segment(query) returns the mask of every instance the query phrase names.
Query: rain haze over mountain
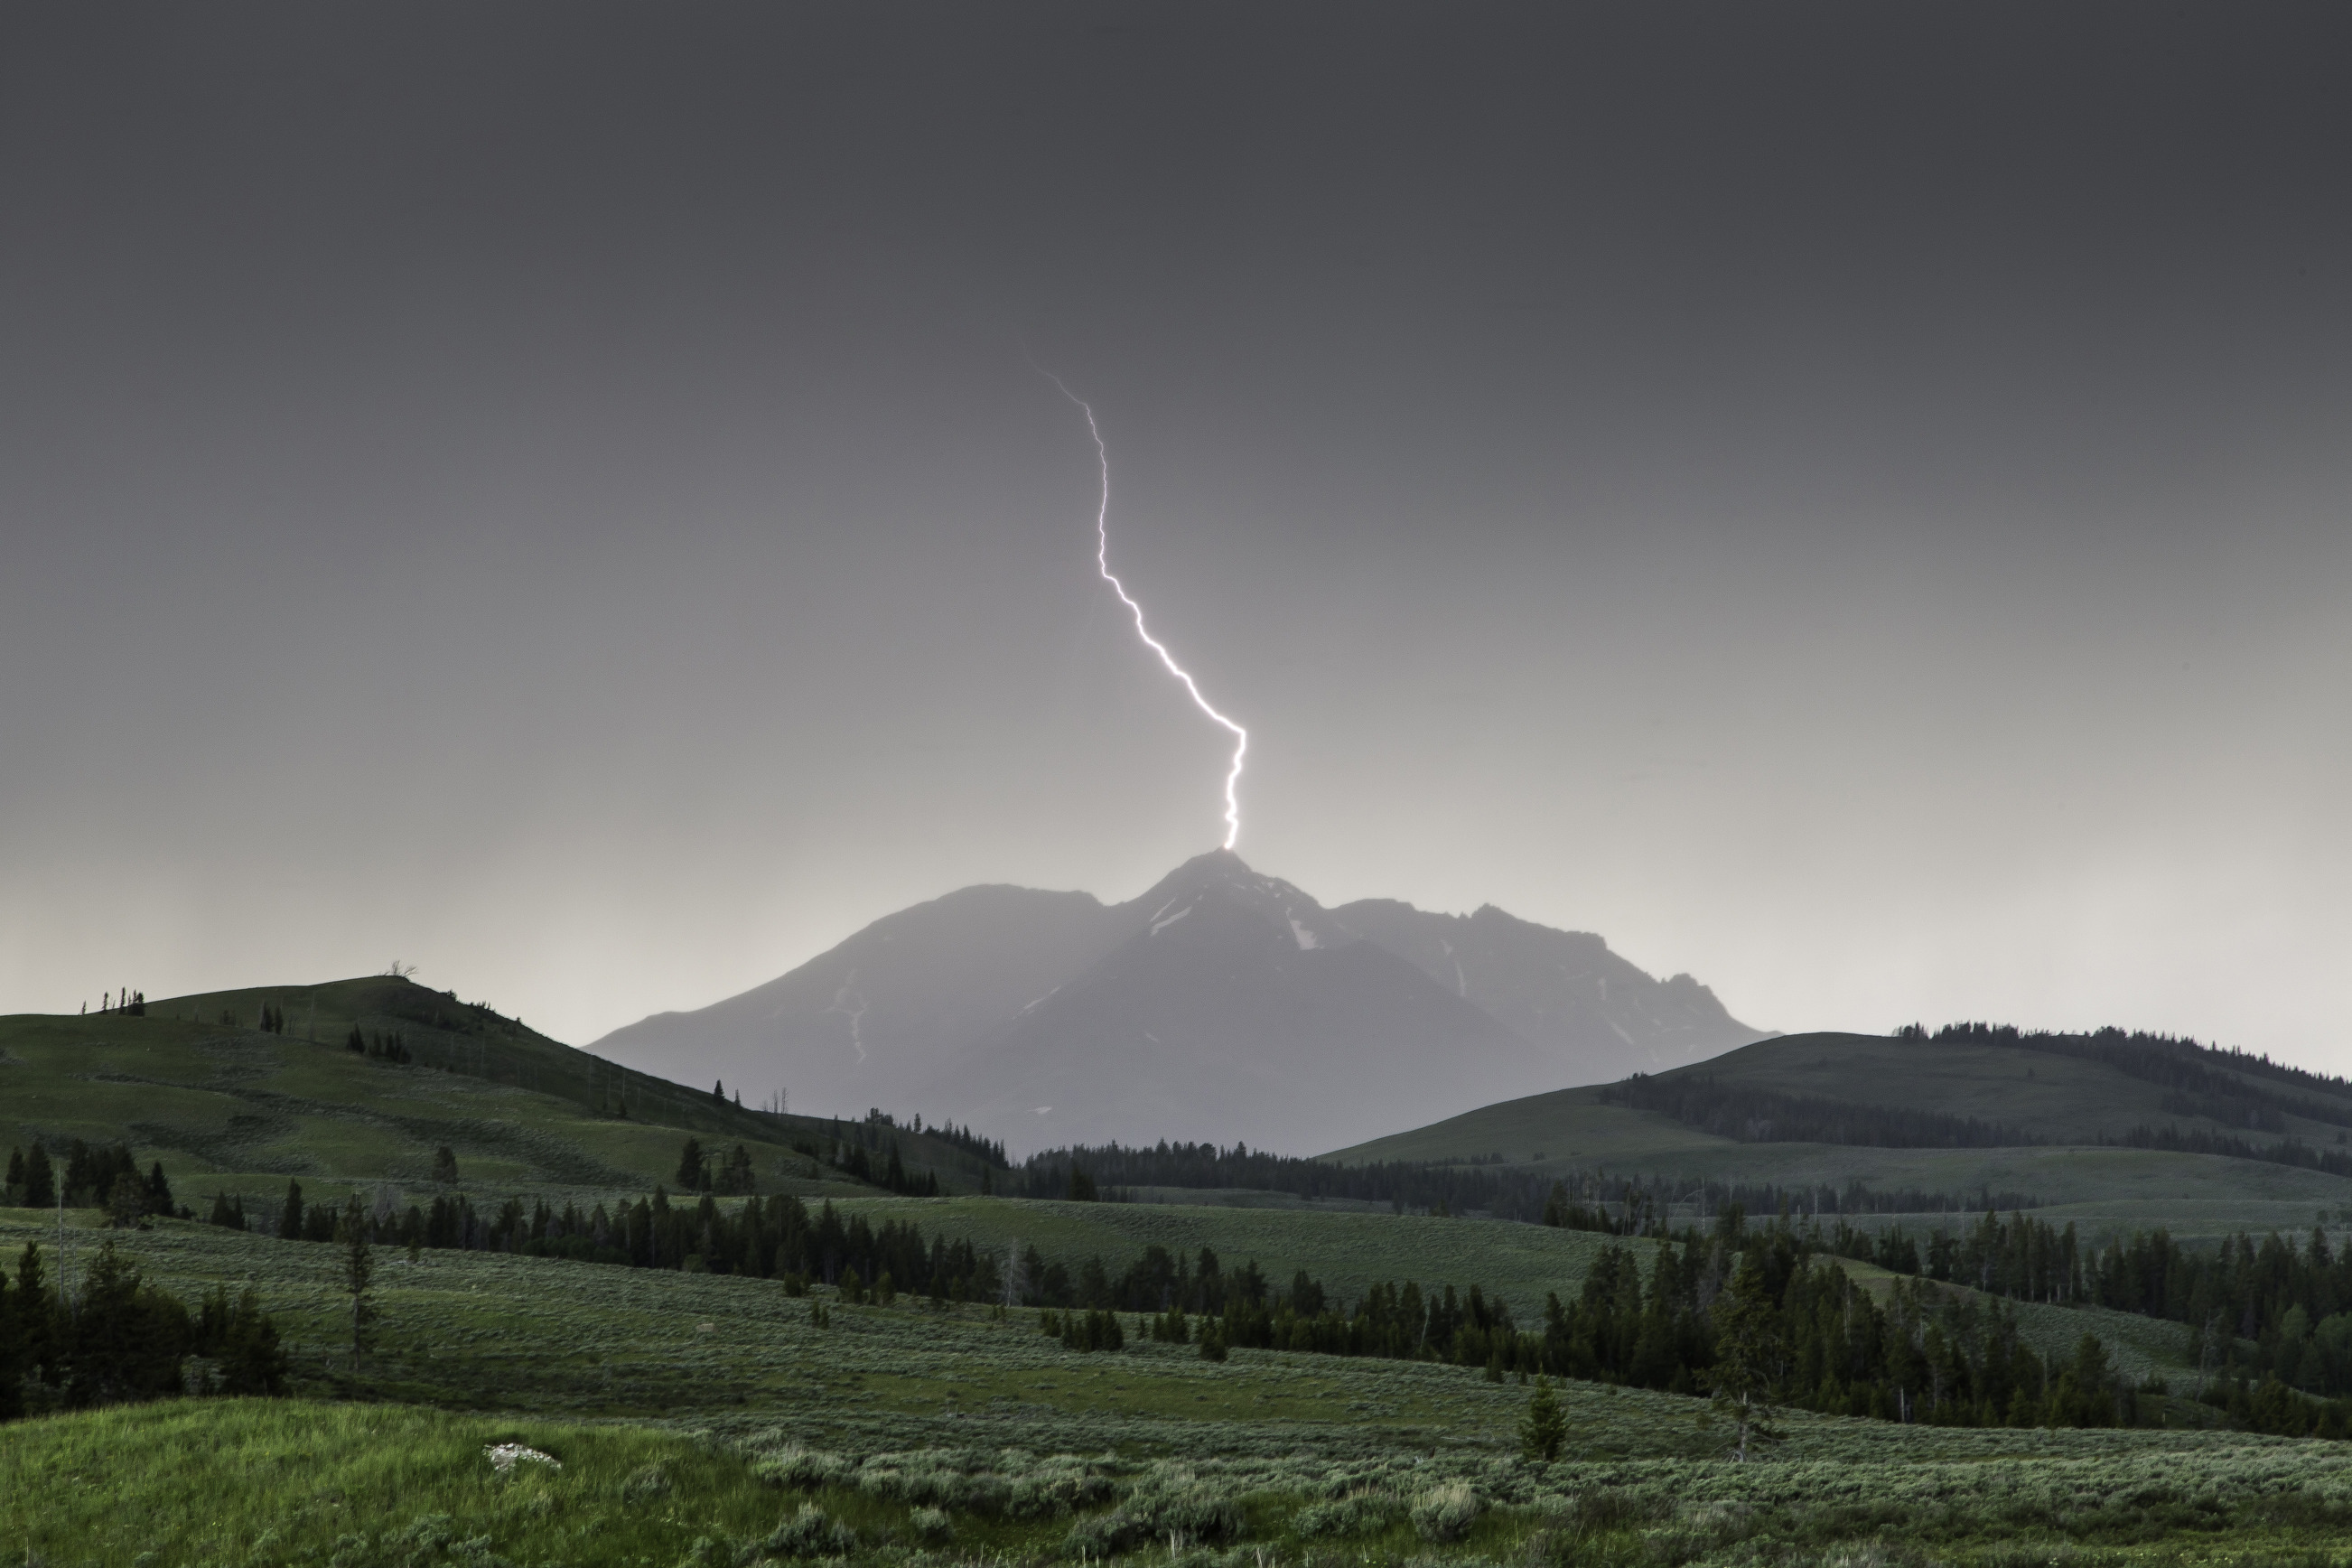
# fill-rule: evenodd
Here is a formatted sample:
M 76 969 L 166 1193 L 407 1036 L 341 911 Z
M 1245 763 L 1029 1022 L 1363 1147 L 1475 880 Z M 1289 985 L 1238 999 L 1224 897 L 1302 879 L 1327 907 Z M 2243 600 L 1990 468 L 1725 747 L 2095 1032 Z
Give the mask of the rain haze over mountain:
M 1221 850 L 1192 858 L 1133 900 L 1108 907 L 1087 894 L 972 887 L 887 917 L 791 973 L 706 1009 L 654 1016 L 594 1042 L 597 1054 L 693 1080 L 790 1084 L 793 1110 L 855 1118 L 872 1107 L 925 1108 L 1023 1150 L 1055 1143 L 1177 1139 L 1313 1153 L 1499 1100 L 1684 1064 L 1758 1038 L 1688 974 L 1660 983 L 1611 952 L 1598 936 L 1546 930 L 1487 907 L 1466 918 L 1426 913 L 1394 900 L 1366 900 L 1328 910 L 1305 892 Z
M 1031 1002 L 1033 976 L 1118 962 L 1087 898 L 957 888 L 1087 889 L 1115 906 L 1218 842 L 1226 742 L 1140 647 L 1093 561 L 1097 467 L 1084 422 L 1030 362 L 1093 402 L 1110 451 L 1112 560 L 1207 694 L 1250 728 L 1239 853 L 1313 895 L 1429 1005 L 1480 989 L 1493 1051 L 1549 1049 L 1512 944 L 1591 931 L 1646 975 L 1698 975 L 1732 1017 L 1775 1030 L 1970 1018 L 2164 1028 L 2351 1069 L 2339 974 L 2352 941 L 2352 699 L 2351 207 L 2341 198 L 2352 13 L 2333 5 L 16 5 L 0 16 L 0 1009 L 68 1009 L 125 984 L 158 995 L 423 965 L 420 977 L 575 1041 L 764 986 L 896 910 L 1019 908 L 905 1006 L 950 1023 Z M 1460 932 L 1497 968 L 1449 975 Z

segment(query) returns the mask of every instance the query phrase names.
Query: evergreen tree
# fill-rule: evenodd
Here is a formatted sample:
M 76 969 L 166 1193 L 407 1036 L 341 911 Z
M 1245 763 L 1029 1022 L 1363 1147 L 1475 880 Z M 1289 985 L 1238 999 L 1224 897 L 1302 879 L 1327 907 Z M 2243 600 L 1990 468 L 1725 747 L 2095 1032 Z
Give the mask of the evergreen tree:
M 194 1338 L 196 1352 L 215 1360 L 218 1392 L 231 1395 L 276 1395 L 284 1394 L 289 1366 L 274 1321 L 260 1310 L 257 1294 L 248 1287 L 234 1303 L 229 1300 L 225 1287 L 215 1287 L 201 1304 Z
M 1096 1184 L 1092 1177 L 1074 1163 L 1069 1171 L 1067 1196 L 1070 1201 L 1082 1202 L 1098 1202 Z
M 298 1240 L 303 1237 L 304 1216 L 302 1194 L 299 1183 L 290 1180 L 281 1212 L 278 1234 L 280 1239 Z
M 180 1392 L 183 1363 L 193 1336 L 188 1314 L 181 1302 L 144 1283 L 136 1266 L 120 1258 L 110 1238 L 102 1244 L 85 1276 L 69 1321 L 66 1403 L 79 1407 L 161 1397 Z
M 175 1210 L 174 1198 L 160 1161 L 155 1161 L 144 1184 L 149 1212 L 171 1215 Z
M 370 1241 L 370 1220 L 359 1196 L 354 1193 L 347 1201 L 341 1221 L 338 1238 L 344 1244 L 343 1283 L 352 1299 L 352 1373 L 356 1376 L 378 1312 L 372 1298 L 373 1264 Z
M 436 1149 L 432 1169 L 432 1179 L 438 1184 L 454 1184 L 458 1179 L 457 1159 L 450 1146 L 444 1144 Z
M 13 1147 L 4 1178 L 0 1178 L 0 1192 L 5 1192 L 6 1202 L 12 1205 L 20 1203 L 25 1178 L 25 1159 L 21 1148 Z
M 126 1171 L 118 1175 L 107 1198 L 106 1206 L 109 1226 L 115 1228 L 129 1228 L 142 1226 L 149 1209 L 145 1186 L 133 1173 Z
M 1716 1359 L 1709 1379 L 1709 1392 L 1714 1395 L 1713 1413 L 1735 1425 L 1735 1459 L 1747 1460 L 1750 1443 L 1777 1439 L 1771 1399 L 1780 1357 L 1779 1323 L 1753 1247 L 1742 1258 L 1729 1282 L 1716 1300 L 1712 1314 L 1717 1332 Z
M 682 1190 L 688 1192 L 697 1191 L 708 1185 L 705 1155 L 698 1139 L 690 1135 L 684 1140 L 675 1180 Z
M 43 1144 L 37 1139 L 26 1159 L 23 1176 L 25 1206 L 36 1208 L 49 1207 L 58 1202 L 54 1171 L 48 1155 Z
M 1558 1459 L 1567 1436 L 1567 1421 L 1548 1377 L 1538 1374 L 1519 1432 L 1521 1454 L 1525 1458 L 1548 1463 Z

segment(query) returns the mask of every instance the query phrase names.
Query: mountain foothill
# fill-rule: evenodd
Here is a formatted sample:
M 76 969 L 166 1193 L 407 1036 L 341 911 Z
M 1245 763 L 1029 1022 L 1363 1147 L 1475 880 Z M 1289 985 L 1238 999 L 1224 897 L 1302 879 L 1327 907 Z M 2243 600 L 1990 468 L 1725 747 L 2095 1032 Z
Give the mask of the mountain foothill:
M 1399 900 L 1368 900 L 1331 908 L 1222 849 L 1190 859 L 1136 899 L 1107 905 L 1090 895 L 994 885 L 969 887 L 884 918 L 778 979 L 697 1011 L 659 1014 L 604 1037 L 591 1050 L 677 1079 L 786 1085 L 795 1110 L 857 1115 L 869 1107 L 936 1107 L 1016 1147 L 1169 1138 L 1235 1142 L 1302 1153 L 1339 1147 L 1502 1100 L 1686 1064 L 1761 1038 L 1687 973 L 1659 981 L 1611 951 L 1601 936 L 1545 928 L 1489 906 L 1465 916 L 1424 911 Z

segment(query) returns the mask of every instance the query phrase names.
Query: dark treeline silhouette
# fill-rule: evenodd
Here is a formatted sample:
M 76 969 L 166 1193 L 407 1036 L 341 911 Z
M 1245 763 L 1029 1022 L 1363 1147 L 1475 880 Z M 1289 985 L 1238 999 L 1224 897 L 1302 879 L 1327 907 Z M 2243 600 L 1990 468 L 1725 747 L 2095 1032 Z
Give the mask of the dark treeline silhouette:
M 2126 1146 L 2171 1152 L 2218 1155 L 2319 1170 L 2334 1175 L 2352 1176 L 2352 1149 L 2315 1147 L 2292 1137 L 2274 1143 L 2258 1144 L 2231 1134 L 2218 1134 L 2203 1130 L 2183 1130 L 2175 1123 L 2158 1128 L 2143 1124 L 2126 1133 L 2119 1142 Z
M 46 1207 L 60 1203 L 72 1209 L 104 1207 L 116 1226 L 142 1225 L 150 1215 L 193 1217 L 188 1210 L 178 1208 L 160 1162 L 153 1162 L 146 1174 L 140 1173 L 136 1158 L 128 1144 L 95 1145 L 76 1138 L 67 1145 L 61 1174 L 40 1140 L 29 1151 L 12 1147 L 0 1190 L 0 1201 L 16 1206 Z
M 69 1295 L 47 1278 L 47 1264 L 37 1243 L 28 1244 L 19 1257 L 13 1279 L 0 1274 L 0 1418 L 194 1394 L 272 1394 L 283 1393 L 288 1368 L 276 1329 L 250 1289 L 232 1300 L 221 1287 L 201 1300 L 195 1310 L 143 1279 L 137 1266 L 118 1255 L 110 1239 L 101 1245 Z
M 844 1219 L 828 1201 L 814 1216 L 797 1196 L 778 1194 L 722 1207 L 712 1193 L 674 1205 L 666 1187 L 657 1186 L 651 1196 L 609 1209 L 600 1203 L 583 1214 L 574 1203 L 554 1210 L 545 1202 L 509 1198 L 496 1209 L 477 1208 L 466 1194 L 444 1195 L 398 1213 L 382 1205 L 367 1216 L 369 1241 L 410 1249 L 493 1251 L 629 1267 L 781 1279 L 795 1290 L 817 1281 L 838 1286 L 852 1301 L 871 1294 L 925 1293 L 942 1300 L 994 1300 L 1003 1288 L 997 1260 L 964 1242 L 935 1236 L 926 1242 L 918 1226 L 888 1219 L 877 1229 L 861 1215 Z M 302 1240 L 328 1239 L 334 1234 L 331 1210 L 323 1237 L 315 1218 L 303 1224 Z
M 1832 1214 L 1959 1212 L 2038 1206 L 2038 1197 L 2019 1193 L 1955 1193 L 1873 1189 L 1860 1182 L 1804 1186 L 1732 1181 L 1699 1182 L 1657 1174 L 1613 1173 L 1599 1168 L 1562 1174 L 1550 1167 L 1506 1166 L 1497 1153 L 1454 1163 L 1381 1162 L 1348 1165 L 1232 1146 L 1161 1142 L 1153 1147 L 1075 1146 L 1037 1152 L 1009 1173 L 1004 1189 L 1008 1195 L 1067 1199 L 1083 1187 L 1124 1199 L 1137 1187 L 1253 1190 L 1388 1204 L 1395 1210 L 1494 1217 L 1624 1234 L 1654 1234 L 1679 1204 L 1705 1213 L 1736 1201 L 1753 1212 Z M 1578 1220 L 1566 1217 L 1568 1205 L 1582 1211 Z
M 2126 1074 L 2175 1091 L 2184 1099 L 2165 1108 L 2173 1113 L 2206 1116 L 2264 1131 L 2283 1131 L 2285 1114 L 2352 1129 L 2352 1080 L 2311 1072 L 2240 1050 L 2204 1046 L 2192 1038 L 2105 1027 L 2082 1035 L 2023 1030 L 2006 1025 L 1959 1022 L 1929 1033 L 1916 1024 L 1899 1030 L 1899 1038 L 1997 1045 L 2095 1061 Z M 2242 1075 L 2252 1075 L 2300 1089 L 2344 1098 L 2336 1100 L 2273 1093 L 2244 1082 Z
M 1743 1142 L 1796 1142 L 1894 1148 L 1990 1147 L 2023 1145 L 2040 1142 L 2018 1129 L 1972 1117 L 1793 1094 L 1722 1082 L 1708 1074 L 1677 1074 L 1664 1078 L 1639 1075 L 1599 1090 L 1601 1102 L 1659 1113 L 1713 1134 Z
M 1832 1243 L 1832 1248 L 1933 1280 L 1958 1283 L 1995 1296 L 2040 1301 L 2086 1304 L 2178 1322 L 2187 1329 L 2186 1352 L 2206 1379 L 2273 1378 L 2295 1391 L 2329 1397 L 2352 1395 L 2352 1250 L 2338 1254 L 2317 1227 L 2304 1244 L 2273 1234 L 2259 1242 L 2241 1232 L 2210 1249 L 2184 1247 L 2163 1230 L 2131 1235 L 2097 1248 L 2082 1245 L 2072 1224 L 2062 1229 L 2026 1215 L 1987 1214 L 1964 1232 L 1934 1234 L 1922 1248 L 1896 1229 L 1876 1237 L 1876 1253 Z
M 910 1173 L 901 1156 L 898 1134 L 902 1131 L 944 1142 L 971 1158 L 977 1167 L 980 1191 L 993 1190 L 989 1167 L 1004 1163 L 1003 1146 L 960 1127 L 924 1124 L 919 1114 L 903 1130 L 894 1117 L 877 1109 L 861 1121 L 830 1120 L 820 1136 L 798 1138 L 792 1145 L 797 1152 L 856 1179 L 884 1187 L 892 1192 L 918 1195 L 940 1195 L 944 1191 L 934 1171 L 917 1175 Z
M 355 1054 L 404 1065 L 412 1063 L 415 1058 L 407 1046 L 404 1033 L 396 1030 L 389 1034 L 366 1034 L 355 1025 L 344 1042 L 346 1050 Z
M 1119 1349 L 1125 1331 L 1101 1315 L 1137 1313 L 1136 1331 L 1221 1359 L 1234 1347 L 1444 1362 L 1484 1368 L 1490 1378 L 1539 1373 L 1699 1394 L 1738 1379 L 1769 1406 L 1950 1425 L 2116 1425 L 2139 1420 L 2142 1407 L 2090 1334 L 2068 1356 L 2042 1358 L 2021 1343 L 2009 1299 L 2099 1305 L 2185 1321 L 2200 1345 L 2206 1398 L 2257 1430 L 2340 1436 L 2352 1430 L 2352 1404 L 2308 1399 L 2352 1390 L 2352 1257 L 2336 1258 L 2318 1233 L 2306 1248 L 2237 1237 L 2210 1256 L 2188 1253 L 2159 1232 L 2091 1251 L 2075 1235 L 2020 1214 L 1922 1238 L 1783 1218 L 1751 1230 L 1738 1204 L 1664 1239 L 1644 1279 L 1638 1256 L 1622 1243 L 1606 1248 L 1573 1303 L 1549 1298 L 1540 1327 L 1524 1329 L 1477 1285 L 1379 1284 L 1345 1304 L 1303 1270 L 1278 1289 L 1254 1260 L 1229 1269 L 1210 1247 L 1190 1257 L 1154 1244 L 1116 1273 L 1097 1255 L 1070 1265 L 1029 1247 L 1000 1256 L 894 1219 L 880 1225 L 784 1194 L 723 1205 L 710 1194 L 676 1205 L 662 1189 L 613 1210 L 508 1199 L 493 1213 L 456 1194 L 395 1215 L 383 1206 L 363 1220 L 371 1241 L 410 1248 L 499 1251 L 630 1267 L 776 1278 L 794 1295 L 821 1281 L 849 1301 L 889 1304 L 900 1295 L 1045 1308 L 1055 1315 L 1045 1328 L 1078 1351 Z M 1883 1305 L 1853 1285 L 1832 1255 L 1866 1258 L 1906 1274 Z M 1724 1351 L 1725 1300 L 1740 1327 Z

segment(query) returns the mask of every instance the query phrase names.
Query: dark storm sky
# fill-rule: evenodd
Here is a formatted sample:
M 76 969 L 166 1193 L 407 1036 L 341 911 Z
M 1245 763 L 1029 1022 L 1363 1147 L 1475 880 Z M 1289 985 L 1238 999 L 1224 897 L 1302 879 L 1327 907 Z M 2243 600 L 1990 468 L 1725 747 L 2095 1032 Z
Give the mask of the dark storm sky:
M 1134 642 L 1093 571 L 1093 448 L 1028 355 L 1095 401 L 1113 458 L 1113 559 L 1212 697 L 1252 728 L 1241 852 L 1328 901 L 1381 894 L 1599 931 L 1646 968 L 1696 972 L 1744 1019 L 1785 1030 L 1966 1017 L 2168 1027 L 2347 1069 L 2347 683 L 2352 668 L 2351 11 L 2327 5 L 120 5 L 76 2 L 0 16 L 0 1009 L 68 1009 L 123 982 L 156 994 L 425 964 L 423 978 L 582 1042 L 653 1009 L 698 1005 L 779 973 L 889 909 L 979 879 L 1129 895 L 1216 837 L 1223 742 Z

